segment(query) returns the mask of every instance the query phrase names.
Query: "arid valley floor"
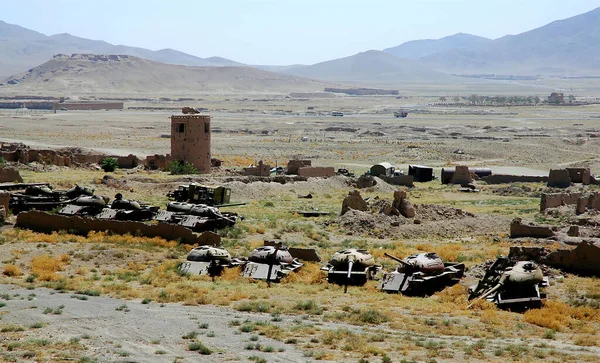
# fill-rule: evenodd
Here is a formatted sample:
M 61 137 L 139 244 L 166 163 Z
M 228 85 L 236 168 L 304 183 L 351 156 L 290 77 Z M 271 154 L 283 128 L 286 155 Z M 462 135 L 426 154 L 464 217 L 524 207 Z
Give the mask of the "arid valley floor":
M 509 224 L 514 217 L 557 225 L 565 224 L 565 216 L 539 213 L 540 194 L 548 188 L 543 183 L 488 184 L 476 182 L 480 193 L 459 193 L 458 186 L 441 184 L 439 179 L 405 188 L 421 223 L 398 217 L 395 221 L 377 216 L 365 221 L 339 215 L 343 199 L 353 188 L 350 178 L 340 176 L 281 184 L 241 176 L 235 171 L 262 160 L 274 167 L 294 158 L 311 159 L 314 166 L 346 167 L 360 175 L 376 163 L 389 162 L 406 171 L 408 163 L 434 166 L 437 176 L 442 166 L 490 167 L 494 173 L 544 175 L 553 167 L 588 166 L 593 174 L 600 174 L 600 104 L 573 106 L 482 106 L 441 104 L 439 97 L 469 94 L 549 94 L 554 87 L 570 87 L 579 99 L 593 101 L 600 92 L 594 84 L 558 82 L 546 84 L 505 84 L 453 87 L 413 86 L 401 100 L 393 96 L 375 96 L 239 94 L 200 95 L 196 101 L 126 101 L 124 111 L 0 111 L 0 142 L 21 142 L 36 148 L 83 148 L 114 154 L 143 156 L 169 153 L 170 115 L 179 113 L 182 106 L 205 107 L 212 118 L 212 155 L 224 161 L 222 167 L 208 175 L 172 176 L 165 172 L 139 169 L 120 169 L 110 174 L 120 181 L 110 186 L 100 182 L 106 173 L 94 167 L 72 168 L 34 164 L 17 166 L 25 182 L 48 182 L 62 190 L 78 184 L 95 188 L 97 194 L 111 197 L 120 191 L 125 197 L 165 207 L 167 192 L 184 183 L 224 184 L 232 189 L 232 201 L 247 205 L 223 208 L 246 217 L 233 227 L 220 231 L 224 246 L 235 256 L 245 256 L 265 240 L 281 240 L 288 246 L 316 248 L 324 262 L 337 250 L 348 247 L 367 248 L 389 272 L 396 264 L 383 256 L 385 252 L 402 257 L 421 251 L 436 251 L 444 260 L 464 262 L 469 270 L 461 283 L 426 298 L 381 293 L 375 280 L 343 292 L 343 287 L 328 284 L 318 264 L 309 264 L 273 286 L 239 277 L 239 270 L 230 269 L 214 283 L 208 278 L 177 275 L 176 264 L 183 260 L 191 247 L 156 238 L 111 235 L 103 232 L 78 237 L 65 231 L 49 235 L 13 228 L 14 216 L 0 230 L 0 271 L 10 264 L 16 268 L 0 276 L 0 361 L 144 361 L 153 362 L 234 361 L 301 362 L 318 360 L 353 362 L 550 361 L 597 362 L 600 356 L 600 284 L 597 277 L 579 276 L 552 269 L 544 307 L 521 313 L 500 310 L 487 301 L 467 310 L 467 287 L 475 282 L 484 262 L 508 253 L 509 246 L 541 244 L 554 249 L 552 242 L 509 238 Z M 376 186 L 360 190 L 363 197 L 390 199 L 398 188 L 379 180 Z M 332 213 L 328 216 L 305 218 L 292 211 L 313 208 Z M 394 118 L 392 111 L 408 109 L 408 118 Z M 600 190 L 597 185 L 589 185 L 582 187 L 591 192 Z M 344 111 L 344 117 L 331 117 L 331 111 Z M 52 273 L 42 280 L 39 270 Z M 297 198 L 311 192 L 313 199 Z

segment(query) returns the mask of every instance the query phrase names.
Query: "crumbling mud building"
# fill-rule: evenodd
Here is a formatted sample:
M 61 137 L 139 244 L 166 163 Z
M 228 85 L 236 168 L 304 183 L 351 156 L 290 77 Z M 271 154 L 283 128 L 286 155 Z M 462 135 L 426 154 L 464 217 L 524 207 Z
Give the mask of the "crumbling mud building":
M 171 152 L 170 157 L 174 160 L 192 163 L 197 170 L 202 174 L 210 173 L 211 161 L 210 145 L 211 139 L 210 122 L 211 118 L 209 115 L 187 114 L 189 115 L 171 115 Z

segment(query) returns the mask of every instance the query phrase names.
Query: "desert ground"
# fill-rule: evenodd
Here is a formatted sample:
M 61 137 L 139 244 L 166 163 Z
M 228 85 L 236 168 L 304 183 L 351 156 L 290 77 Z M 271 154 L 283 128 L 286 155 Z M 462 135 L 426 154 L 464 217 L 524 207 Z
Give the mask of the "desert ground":
M 239 176 L 238 170 L 260 160 L 283 166 L 292 158 L 312 159 L 313 166 L 346 167 L 361 175 L 374 163 L 389 162 L 406 171 L 407 164 L 423 164 L 439 168 L 455 164 L 491 168 L 494 173 L 546 175 L 551 167 L 588 166 L 594 174 L 600 174 L 600 105 L 564 106 L 476 106 L 441 104 L 439 97 L 465 94 L 465 89 L 414 87 L 404 97 L 372 96 L 241 94 L 200 95 L 197 101 L 126 101 L 124 111 L 0 111 L 0 142 L 22 142 L 33 147 L 91 149 L 112 154 L 144 156 L 169 153 L 170 116 L 186 106 L 207 108 L 212 118 L 212 155 L 224 161 L 222 167 L 209 175 L 175 175 L 141 168 L 110 173 L 119 183 L 102 184 L 105 173 L 96 167 L 72 168 L 36 164 L 17 165 L 25 182 L 49 182 L 61 190 L 77 184 L 94 187 L 98 195 L 124 194 L 125 198 L 140 200 L 164 207 L 168 200 L 165 193 L 184 183 L 224 184 L 232 189 L 232 201 L 247 204 L 223 208 L 246 217 L 234 227 L 219 231 L 224 245 L 234 256 L 245 256 L 265 240 L 280 240 L 290 246 L 315 248 L 325 262 L 337 250 L 348 247 L 367 248 L 387 272 L 395 269 L 395 262 L 384 257 L 385 252 L 401 257 L 420 251 L 435 251 L 446 261 L 463 261 L 469 270 L 461 283 L 425 298 L 380 293 L 376 281 L 348 289 L 328 284 L 319 264 L 310 263 L 273 286 L 239 277 L 239 270 L 231 269 L 213 283 L 209 278 L 177 275 L 176 268 L 192 247 L 156 238 L 112 235 L 103 231 L 80 237 L 65 231 L 48 235 L 14 228 L 15 215 L 0 229 L 0 322 L 1 361 L 162 361 L 167 362 L 218 361 L 294 362 L 316 361 L 373 362 L 530 361 L 597 361 L 600 354 L 600 285 L 596 277 L 583 277 L 548 268 L 550 282 L 544 307 L 522 313 L 500 310 L 485 301 L 467 310 L 467 287 L 481 277 L 482 263 L 508 253 L 509 246 L 539 244 L 534 240 L 511 240 L 508 235 L 510 220 L 515 217 L 558 225 L 565 219 L 539 212 L 539 195 L 548 188 L 542 183 L 491 185 L 477 184 L 480 193 L 459 193 L 458 186 L 442 185 L 439 179 L 407 189 L 382 182 L 360 191 L 363 197 L 391 200 L 396 189 L 406 189 L 420 223 L 400 217 L 361 214 L 339 215 L 343 198 L 354 188 L 351 178 L 340 176 L 281 184 Z M 541 95 L 561 82 L 554 84 L 504 84 L 467 89 L 469 93 Z M 579 99 L 594 100 L 598 91 L 593 84 L 578 83 L 570 87 Z M 304 218 L 294 210 L 315 209 L 332 213 L 328 216 Z M 393 118 L 392 111 L 408 109 L 408 118 Z M 344 117 L 331 117 L 331 111 L 344 111 Z M 585 186 L 587 191 L 598 191 L 598 186 Z M 313 199 L 297 198 L 311 192 Z

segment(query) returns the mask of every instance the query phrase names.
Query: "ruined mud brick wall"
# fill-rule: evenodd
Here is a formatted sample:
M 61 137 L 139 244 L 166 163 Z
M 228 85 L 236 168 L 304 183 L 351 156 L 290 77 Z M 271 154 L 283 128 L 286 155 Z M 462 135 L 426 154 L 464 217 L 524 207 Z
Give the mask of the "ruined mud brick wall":
M 142 222 L 127 221 L 104 220 L 74 216 L 68 216 L 54 215 L 36 210 L 18 213 L 16 226 L 46 233 L 63 230 L 68 231 L 72 230 L 77 231 L 82 234 L 86 234 L 90 231 L 110 231 L 117 234 L 138 234 L 149 237 L 160 237 L 169 240 L 179 240 L 183 243 L 190 244 L 196 244 L 200 238 L 189 229 L 180 225 L 164 223 L 159 223 L 155 225 L 149 225 Z
M 298 175 L 298 172 L 299 168 L 304 167 L 308 167 L 312 166 L 311 160 L 290 160 L 287 165 L 287 174 L 293 174 Z
M 544 226 L 529 224 L 523 224 L 521 218 L 514 218 L 510 225 L 510 238 L 520 238 L 524 237 L 541 238 L 546 238 L 554 236 L 554 232 L 550 226 Z
M 548 180 L 548 176 L 536 176 L 514 175 L 496 174 L 483 177 L 481 180 L 486 182 L 488 184 L 502 184 L 522 182 L 522 183 L 537 182 L 542 182 L 546 183 Z
M 258 165 L 259 166 L 255 166 L 244 168 L 243 171 L 243 175 L 248 176 L 269 176 L 270 174 L 270 165 L 266 164 L 264 164 L 261 160 Z
M 549 208 L 554 208 L 558 207 L 562 205 L 574 205 L 578 203 L 578 199 L 582 197 L 582 193 L 578 192 L 571 193 L 543 193 L 541 197 L 540 206 L 540 211 L 543 211 Z
M 589 185 L 591 182 L 591 173 L 589 168 L 566 168 L 567 171 L 569 175 L 571 182 L 576 183 L 581 183 L 585 185 Z
M 127 155 L 129 156 L 112 156 L 110 157 L 116 158 L 119 168 L 133 168 L 137 167 L 140 163 L 140 159 L 136 156 L 132 154 Z
M 381 177 L 383 180 L 389 184 L 394 185 L 398 185 L 402 186 L 413 187 L 414 185 L 414 177 L 411 175 L 398 175 L 400 176 Z
M 151 169 L 155 169 L 164 170 L 167 166 L 172 160 L 169 154 L 165 155 L 161 155 L 155 154 L 157 155 L 151 155 L 146 157 L 146 159 L 145 163 L 147 167 Z
M 600 244 L 589 241 L 582 241 L 573 249 L 559 249 L 551 252 L 543 247 L 527 246 L 511 247 L 509 257 L 525 260 L 531 260 L 564 270 L 586 274 L 600 275 Z
M 211 140 L 210 123 L 211 117 L 207 115 L 173 115 L 171 118 L 171 155 L 174 160 L 192 163 L 201 174 L 210 173 L 211 163 L 211 159 L 210 144 Z
M 468 184 L 472 182 L 473 180 L 469 171 L 469 168 L 466 166 L 456 166 L 454 174 L 451 179 L 450 183 L 455 184 Z
M 11 168 L 0 168 L 0 182 L 18 182 L 22 184 L 23 180 L 18 170 Z
M 335 171 L 333 167 L 300 167 L 298 170 L 297 175 L 307 177 L 331 177 L 335 175 Z

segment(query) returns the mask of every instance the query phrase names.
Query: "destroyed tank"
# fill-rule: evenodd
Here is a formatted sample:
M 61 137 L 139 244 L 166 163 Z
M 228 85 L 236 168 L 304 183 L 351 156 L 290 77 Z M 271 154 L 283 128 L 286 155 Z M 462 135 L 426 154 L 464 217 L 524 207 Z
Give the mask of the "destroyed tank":
M 229 252 L 223 248 L 205 245 L 193 249 L 188 253 L 186 261 L 179 265 L 179 272 L 183 274 L 206 275 L 213 277 L 221 275 L 225 267 L 233 266 L 231 256 Z
M 272 281 L 278 282 L 290 272 L 294 271 L 304 265 L 300 261 L 292 257 L 288 249 L 279 243 L 275 246 L 262 246 L 252 251 L 248 258 L 248 262 L 245 262 L 241 276 L 258 279 L 264 279 L 269 283 Z
M 523 309 L 540 307 L 545 294 L 540 293 L 540 287 L 547 286 L 547 278 L 544 277 L 541 269 L 535 262 L 529 261 L 513 261 L 505 257 L 499 257 L 488 270 L 484 276 L 477 284 L 469 289 L 469 300 L 476 300 L 468 306 L 470 307 L 477 301 L 484 299 L 494 303 L 500 308 Z
M 113 201 L 110 206 L 99 211 L 99 212 L 95 217 L 99 219 L 108 219 L 124 221 L 148 221 L 153 219 L 157 213 L 159 208 L 157 207 L 152 207 L 133 200 L 123 199 L 123 195 L 121 193 L 117 193 Z
M 410 255 L 402 260 L 389 254 L 385 253 L 386 256 L 400 263 L 395 272 L 385 273 L 379 287 L 382 291 L 391 292 L 400 292 L 406 295 L 426 296 L 458 282 L 464 274 L 465 266 L 461 263 L 452 262 L 446 263 L 434 252 L 429 252 Z
M 253 250 L 248 258 L 249 261 L 261 263 L 269 263 L 273 260 L 279 263 L 292 263 L 294 259 L 289 252 L 285 247 L 266 246 L 262 246 Z
M 221 213 L 218 208 L 200 204 L 196 204 L 181 202 L 169 202 L 166 211 L 158 211 L 154 219 L 158 221 L 182 225 L 191 229 L 197 232 L 201 232 L 209 230 L 213 230 L 232 226 L 236 223 L 238 216 L 234 213 Z
M 11 193 L 9 204 L 9 208 L 16 214 L 23 211 L 34 209 L 41 210 L 50 210 L 60 206 L 68 204 L 72 202 L 77 198 L 81 196 L 92 196 L 95 191 L 91 188 L 76 186 L 68 190 L 54 190 L 47 184 L 43 185 L 32 185 L 27 187 L 23 193 Z
M 369 279 L 374 279 L 375 275 L 379 270 L 380 266 L 376 265 L 374 257 L 364 249 L 347 249 L 337 252 L 333 255 L 327 265 L 321 269 L 328 272 L 328 282 L 344 285 L 346 290 L 348 285 L 362 285 Z
M 78 197 L 71 201 L 64 207 L 58 211 L 58 214 L 63 215 L 95 216 L 103 210 L 107 206 L 108 199 L 109 198 L 95 195 L 90 196 L 82 196 Z

